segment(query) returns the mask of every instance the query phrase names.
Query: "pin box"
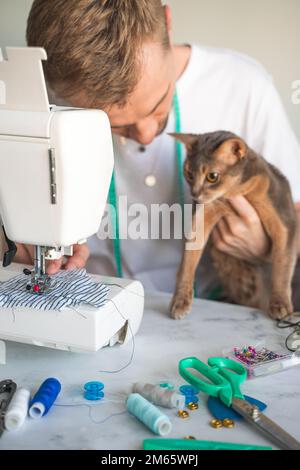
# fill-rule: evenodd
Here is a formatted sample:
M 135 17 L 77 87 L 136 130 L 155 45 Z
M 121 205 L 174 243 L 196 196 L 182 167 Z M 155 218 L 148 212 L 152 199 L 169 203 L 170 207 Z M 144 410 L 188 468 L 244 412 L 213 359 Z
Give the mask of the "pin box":
M 260 342 L 251 346 L 246 343 L 244 345 L 223 350 L 223 356 L 236 361 L 243 365 L 247 369 L 248 379 L 251 379 L 272 374 L 278 372 L 282 371 L 295 366 L 300 365 L 300 349 L 294 352 L 290 352 L 285 349 L 275 346 L 270 345 L 266 346 L 264 342 Z

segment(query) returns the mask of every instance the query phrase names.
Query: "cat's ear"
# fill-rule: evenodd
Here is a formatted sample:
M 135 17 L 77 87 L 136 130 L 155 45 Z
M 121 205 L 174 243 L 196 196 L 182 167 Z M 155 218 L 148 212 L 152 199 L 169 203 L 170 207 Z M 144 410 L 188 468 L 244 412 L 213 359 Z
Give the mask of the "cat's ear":
M 217 156 L 219 156 L 225 163 L 229 165 L 233 165 L 239 161 L 246 157 L 248 148 L 245 142 L 241 139 L 237 137 L 238 138 L 232 138 L 227 140 L 217 148 Z
M 168 134 L 186 145 L 187 149 L 187 150 L 191 150 L 192 147 L 194 143 L 198 140 L 199 136 L 200 135 L 195 134 L 181 133 L 168 133 Z

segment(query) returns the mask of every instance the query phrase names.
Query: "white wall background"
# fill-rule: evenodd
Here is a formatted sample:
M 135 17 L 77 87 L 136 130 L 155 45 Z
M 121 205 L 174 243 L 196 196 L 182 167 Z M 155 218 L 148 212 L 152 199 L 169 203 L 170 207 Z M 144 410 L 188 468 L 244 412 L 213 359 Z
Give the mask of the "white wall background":
M 250 55 L 262 63 L 270 71 L 274 78 L 295 131 L 300 139 L 300 105 L 293 104 L 291 99 L 292 91 L 292 82 L 300 79 L 300 0 L 167 0 L 173 11 L 173 36 L 175 41 L 182 42 L 199 42 L 207 45 L 231 48 Z M 0 0 L 0 46 L 11 45 L 25 45 L 25 37 L 26 19 L 33 0 Z

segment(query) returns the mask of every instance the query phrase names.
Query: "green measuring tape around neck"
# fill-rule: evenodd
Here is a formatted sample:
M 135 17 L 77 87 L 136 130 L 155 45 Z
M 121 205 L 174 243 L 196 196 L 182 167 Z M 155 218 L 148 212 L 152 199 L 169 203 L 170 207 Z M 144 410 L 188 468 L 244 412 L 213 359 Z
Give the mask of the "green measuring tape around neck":
M 109 201 L 111 213 L 110 216 L 112 227 L 112 233 L 113 247 L 116 266 L 117 277 L 122 278 L 123 274 L 121 256 L 120 238 L 119 227 L 119 219 L 117 199 L 116 190 L 115 177 L 115 173 L 113 170 L 109 191 Z
M 119 217 L 117 197 L 115 176 L 115 172 L 113 172 L 109 192 L 109 202 L 111 210 L 111 219 L 112 229 L 113 245 L 117 276 L 119 277 L 123 277 L 120 240 L 119 225 Z M 176 150 L 176 157 L 178 181 L 179 194 L 178 194 L 180 203 L 182 208 L 182 214 L 184 214 L 183 210 L 184 208 L 184 185 L 183 162 L 182 144 L 175 140 Z M 173 99 L 173 106 L 175 118 L 175 133 L 181 133 L 181 120 L 179 102 L 176 88 Z
M 177 140 L 175 140 L 176 151 L 177 165 L 178 191 L 179 189 L 179 201 L 181 205 L 182 213 L 182 218 L 184 214 L 184 180 L 183 161 L 182 144 Z M 181 130 L 181 117 L 178 96 L 176 88 L 173 99 L 173 105 L 175 117 L 175 132 L 180 134 Z

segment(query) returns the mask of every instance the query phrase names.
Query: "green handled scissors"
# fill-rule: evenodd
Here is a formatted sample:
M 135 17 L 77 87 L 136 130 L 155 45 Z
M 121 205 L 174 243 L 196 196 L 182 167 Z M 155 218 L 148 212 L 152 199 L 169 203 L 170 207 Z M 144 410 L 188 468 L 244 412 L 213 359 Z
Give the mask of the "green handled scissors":
M 240 385 L 246 380 L 247 372 L 245 368 L 240 364 L 233 360 L 225 358 L 208 358 L 208 365 L 194 357 L 183 358 L 179 363 L 179 373 L 184 379 L 198 390 L 215 397 L 219 398 L 226 406 L 231 407 L 259 430 L 265 434 L 271 439 L 280 447 L 287 449 L 299 450 L 300 446 L 299 442 L 261 412 L 258 407 L 248 402 L 244 397 L 240 389 Z M 210 381 L 210 383 L 199 378 L 199 373 Z M 197 375 L 191 371 L 196 371 Z

